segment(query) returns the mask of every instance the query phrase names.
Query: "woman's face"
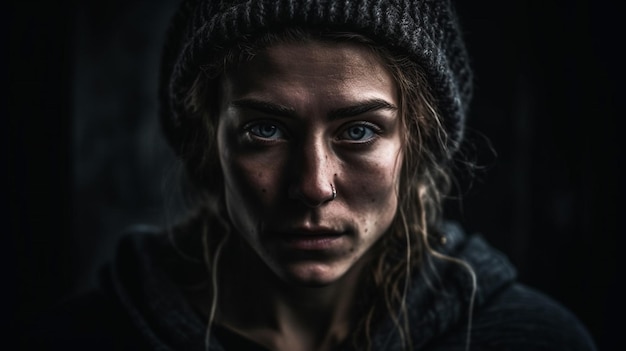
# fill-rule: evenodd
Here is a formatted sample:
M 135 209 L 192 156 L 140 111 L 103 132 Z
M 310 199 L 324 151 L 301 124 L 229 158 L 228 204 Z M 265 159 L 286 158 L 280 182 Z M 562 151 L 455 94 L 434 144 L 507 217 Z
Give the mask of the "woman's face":
M 360 261 L 391 225 L 398 207 L 397 193 L 402 157 L 401 121 L 399 116 L 397 93 L 393 79 L 378 57 L 366 48 L 356 44 L 310 41 L 302 43 L 274 45 L 226 73 L 222 79 L 222 92 L 218 131 L 218 150 L 224 177 L 226 206 L 231 220 L 239 235 L 243 236 L 262 261 L 279 277 L 288 282 L 312 286 L 324 285 L 337 281 Z

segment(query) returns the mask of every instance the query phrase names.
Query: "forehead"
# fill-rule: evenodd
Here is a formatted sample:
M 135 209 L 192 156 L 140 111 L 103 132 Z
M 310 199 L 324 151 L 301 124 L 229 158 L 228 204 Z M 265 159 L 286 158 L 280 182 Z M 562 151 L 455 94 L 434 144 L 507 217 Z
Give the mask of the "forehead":
M 352 99 L 356 93 L 361 95 L 382 94 L 389 98 L 395 99 L 395 85 L 391 75 L 380 57 L 371 49 L 361 44 L 349 42 L 331 42 L 315 40 L 307 40 L 302 42 L 289 42 L 274 44 L 258 52 L 251 60 L 243 62 L 227 71 L 223 78 L 223 91 L 237 96 L 264 91 L 268 94 L 273 91 L 279 96 L 284 95 L 292 96 L 298 93 L 312 94 L 321 96 L 339 98 L 343 97 Z
M 370 49 L 362 44 L 353 43 L 348 41 L 336 42 L 313 40 L 307 40 L 302 42 L 290 42 L 275 44 L 260 52 L 257 56 L 256 63 L 267 68 L 279 70 L 284 69 L 295 71 L 304 66 L 316 66 L 321 70 L 325 70 L 329 73 L 335 73 L 331 76 L 338 78 L 345 78 L 349 75 L 365 75 L 373 70 L 378 71 L 383 68 L 382 60 Z

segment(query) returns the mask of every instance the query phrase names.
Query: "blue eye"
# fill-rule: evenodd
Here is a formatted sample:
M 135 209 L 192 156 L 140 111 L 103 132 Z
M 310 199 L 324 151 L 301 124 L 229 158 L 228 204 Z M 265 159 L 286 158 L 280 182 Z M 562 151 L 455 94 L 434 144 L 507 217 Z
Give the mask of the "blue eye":
M 371 127 L 366 125 L 360 124 L 356 124 L 358 125 L 353 125 L 349 127 L 342 133 L 341 138 L 350 141 L 354 141 L 361 142 L 368 141 L 374 138 L 377 134 L 375 130 Z
M 284 134 L 280 128 L 276 125 L 271 123 L 265 122 L 254 124 L 247 128 L 250 133 L 256 137 L 265 139 L 269 139 L 274 140 L 284 138 Z

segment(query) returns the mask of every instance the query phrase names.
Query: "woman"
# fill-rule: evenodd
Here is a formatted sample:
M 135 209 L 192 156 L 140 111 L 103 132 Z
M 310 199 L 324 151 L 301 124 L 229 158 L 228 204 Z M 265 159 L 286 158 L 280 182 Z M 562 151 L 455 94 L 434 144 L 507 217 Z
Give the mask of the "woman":
M 189 217 L 169 230 L 136 229 L 121 242 L 115 262 L 102 273 L 102 288 L 77 300 L 55 317 L 52 339 L 64 341 L 67 348 L 189 350 L 591 350 L 595 349 L 587 331 L 569 311 L 540 293 L 515 282 L 515 272 L 506 259 L 477 236 L 466 237 L 458 227 L 443 220 L 442 204 L 450 187 L 453 163 L 461 146 L 464 121 L 471 95 L 472 77 L 457 20 L 449 1 L 195 1 L 184 1 L 172 22 L 163 57 L 161 88 L 161 118 L 167 138 L 185 166 L 192 187 L 193 207 Z

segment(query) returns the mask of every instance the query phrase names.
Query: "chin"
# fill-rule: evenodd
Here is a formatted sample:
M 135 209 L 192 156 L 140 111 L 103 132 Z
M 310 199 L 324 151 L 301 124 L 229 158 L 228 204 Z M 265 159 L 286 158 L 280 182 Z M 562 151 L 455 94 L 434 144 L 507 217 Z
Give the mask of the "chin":
M 347 269 L 343 269 L 332 265 L 316 263 L 299 263 L 295 264 L 291 264 L 279 274 L 286 282 L 291 284 L 309 287 L 322 287 L 330 285 L 340 280 L 345 276 Z

